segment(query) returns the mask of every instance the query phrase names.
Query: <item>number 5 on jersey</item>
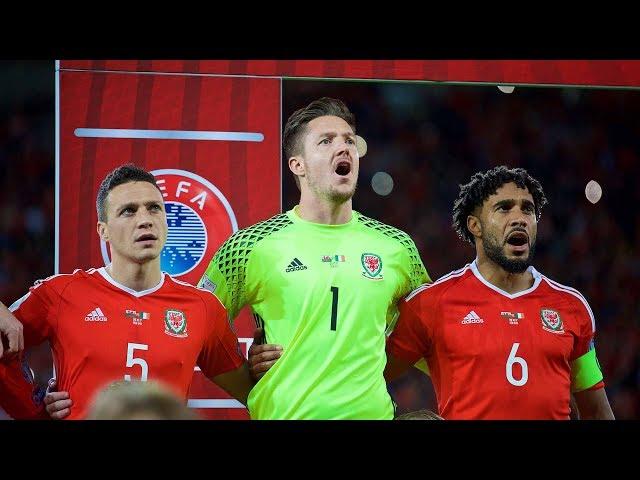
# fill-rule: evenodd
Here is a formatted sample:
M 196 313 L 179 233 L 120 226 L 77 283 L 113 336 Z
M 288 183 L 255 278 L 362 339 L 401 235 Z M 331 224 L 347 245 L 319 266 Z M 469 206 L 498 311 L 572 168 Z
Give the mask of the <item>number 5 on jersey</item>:
M 128 343 L 127 348 L 126 368 L 132 367 L 136 365 L 140 365 L 141 371 L 140 381 L 147 381 L 148 373 L 148 366 L 146 361 L 142 358 L 134 358 L 135 350 L 141 350 L 148 351 L 148 345 L 144 344 Z M 124 374 L 124 381 L 131 381 L 131 374 Z

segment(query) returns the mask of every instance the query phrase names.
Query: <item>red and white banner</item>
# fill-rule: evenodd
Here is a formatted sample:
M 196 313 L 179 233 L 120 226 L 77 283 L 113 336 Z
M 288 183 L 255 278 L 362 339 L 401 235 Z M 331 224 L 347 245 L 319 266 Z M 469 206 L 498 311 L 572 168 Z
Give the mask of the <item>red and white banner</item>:
M 97 220 L 95 198 L 101 181 L 114 168 L 125 163 L 135 163 L 154 173 L 165 198 L 169 228 L 167 244 L 161 255 L 162 268 L 179 279 L 196 284 L 216 250 L 234 231 L 270 217 L 281 211 L 281 88 L 279 79 L 223 77 L 159 73 L 130 73 L 86 71 L 68 71 L 61 69 L 59 73 L 58 106 L 58 196 L 56 273 L 101 266 L 109 262 L 108 247 L 99 241 L 95 228 Z M 190 404 L 212 418 L 247 418 L 246 410 L 197 372 L 190 393 Z M 236 332 L 246 347 L 253 335 L 253 322 L 245 310 L 236 322 Z

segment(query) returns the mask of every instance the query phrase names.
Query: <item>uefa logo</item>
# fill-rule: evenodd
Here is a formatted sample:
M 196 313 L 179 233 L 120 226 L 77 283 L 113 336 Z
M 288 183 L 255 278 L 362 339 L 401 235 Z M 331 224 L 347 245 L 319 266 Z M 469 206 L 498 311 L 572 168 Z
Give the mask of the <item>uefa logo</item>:
M 229 203 L 222 193 L 212 183 L 200 176 L 188 171 L 176 169 L 162 169 L 151 171 L 164 198 L 168 230 L 167 241 L 160 255 L 161 261 L 161 270 L 188 283 L 197 284 L 218 247 L 233 233 L 238 229 L 234 213 Z M 106 242 L 101 241 L 101 251 L 106 266 L 110 263 Z

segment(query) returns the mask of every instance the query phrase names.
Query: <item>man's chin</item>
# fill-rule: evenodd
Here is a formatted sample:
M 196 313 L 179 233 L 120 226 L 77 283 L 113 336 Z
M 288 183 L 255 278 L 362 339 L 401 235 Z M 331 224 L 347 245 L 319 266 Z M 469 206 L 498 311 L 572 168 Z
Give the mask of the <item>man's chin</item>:
M 355 192 L 355 187 L 351 187 L 347 188 L 337 188 L 332 190 L 330 194 L 330 198 L 334 201 L 338 202 L 343 203 L 349 200 L 354 196 Z
M 505 262 L 501 265 L 504 269 L 510 273 L 521 273 L 525 272 L 530 265 L 529 255 L 517 257 L 515 256 L 505 257 Z
M 147 263 L 154 260 L 158 258 L 160 254 L 160 252 L 150 251 L 144 251 L 146 252 L 142 252 L 137 256 L 136 261 L 141 264 Z

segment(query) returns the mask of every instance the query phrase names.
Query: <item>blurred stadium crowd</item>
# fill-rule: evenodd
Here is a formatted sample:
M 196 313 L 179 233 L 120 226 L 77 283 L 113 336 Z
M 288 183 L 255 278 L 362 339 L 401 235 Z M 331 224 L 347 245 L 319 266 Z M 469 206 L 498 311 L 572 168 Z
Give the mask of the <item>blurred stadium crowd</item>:
M 535 265 L 544 275 L 582 291 L 595 313 L 597 325 L 596 347 L 612 407 L 617 419 L 640 419 L 640 319 L 640 209 L 640 189 L 636 184 L 640 176 L 640 92 L 628 90 L 577 89 L 517 87 L 511 95 L 500 92 L 495 86 L 450 86 L 388 82 L 312 81 L 286 80 L 283 89 L 283 117 L 321 95 L 342 98 L 356 114 L 358 133 L 368 141 L 368 153 L 361 161 L 359 185 L 353 207 L 367 215 L 405 230 L 415 241 L 433 280 L 473 260 L 473 248 L 459 240 L 451 228 L 451 209 L 460 183 L 466 183 L 473 173 L 499 164 L 523 167 L 541 181 L 549 201 L 539 225 Z M 52 62 L 0 62 L 0 201 L 0 299 L 7 305 L 23 295 L 34 281 L 54 273 L 55 165 L 54 75 Z M 433 389 L 417 372 L 391 386 L 402 411 L 434 407 Z M 30 363 L 42 382 L 51 376 L 51 361 L 46 344 L 30 353 Z M 298 193 L 287 167 L 283 165 L 283 210 L 296 204 Z M 393 180 L 393 190 L 384 196 L 373 191 L 371 180 L 376 172 L 386 172 Z M 584 190 L 590 179 L 602 185 L 603 197 L 595 205 L 586 200 Z
M 308 81 L 287 81 L 284 87 L 284 116 L 323 94 L 343 99 L 357 115 L 357 131 L 368 143 L 368 154 L 361 160 L 359 187 L 354 199 L 354 209 L 406 231 L 414 240 L 433 280 L 474 260 L 474 249 L 457 238 L 451 226 L 451 211 L 460 183 L 467 183 L 473 173 L 499 164 L 524 167 L 541 182 L 549 201 L 539 223 L 535 267 L 554 280 L 577 289 L 588 299 L 596 318 L 596 349 L 604 374 L 606 388 L 616 419 L 634 419 L 640 416 L 640 301 L 640 213 L 634 206 L 640 204 L 640 123 L 640 91 L 519 87 L 509 95 L 492 86 L 449 86 L 392 82 Z M 432 387 L 418 373 L 392 386 L 392 392 L 403 411 L 435 407 Z M 374 192 L 371 181 L 376 172 L 386 172 L 393 180 L 393 190 L 385 197 Z M 291 208 L 297 201 L 297 190 L 285 164 L 283 209 Z M 603 187 L 603 197 L 594 205 L 585 198 L 585 186 L 593 178 Z

